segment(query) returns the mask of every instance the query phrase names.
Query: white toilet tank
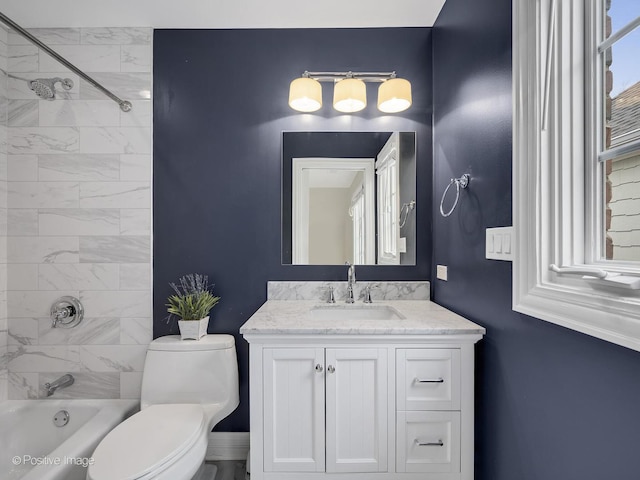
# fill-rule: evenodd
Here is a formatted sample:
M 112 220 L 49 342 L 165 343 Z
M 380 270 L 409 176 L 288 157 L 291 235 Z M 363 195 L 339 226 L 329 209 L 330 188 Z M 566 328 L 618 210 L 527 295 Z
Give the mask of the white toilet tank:
M 239 403 L 238 370 L 234 336 L 210 333 L 199 340 L 182 340 L 177 335 L 160 337 L 152 341 L 147 352 L 144 368 L 141 395 L 141 409 L 157 404 L 199 403 L 205 405 L 217 404 L 216 410 L 233 411 Z

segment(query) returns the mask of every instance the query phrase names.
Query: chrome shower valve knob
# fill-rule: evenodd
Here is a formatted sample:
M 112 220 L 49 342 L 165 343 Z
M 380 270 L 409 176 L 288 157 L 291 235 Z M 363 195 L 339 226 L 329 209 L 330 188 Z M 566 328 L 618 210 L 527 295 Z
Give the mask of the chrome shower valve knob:
M 77 298 L 69 296 L 64 296 L 57 299 L 52 306 L 50 312 L 50 317 L 52 321 L 52 328 L 71 328 L 76 326 L 82 321 L 84 314 L 84 308 Z

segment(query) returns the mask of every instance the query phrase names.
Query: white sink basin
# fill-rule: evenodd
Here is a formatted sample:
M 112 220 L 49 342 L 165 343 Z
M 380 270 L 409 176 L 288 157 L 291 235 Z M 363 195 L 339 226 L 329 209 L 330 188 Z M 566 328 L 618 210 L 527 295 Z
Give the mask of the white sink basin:
M 342 320 L 346 321 L 353 320 L 394 320 L 406 318 L 402 314 L 392 307 L 384 305 L 366 305 L 361 304 L 357 305 L 330 305 L 314 306 L 311 310 L 311 314 L 314 318 L 322 320 Z

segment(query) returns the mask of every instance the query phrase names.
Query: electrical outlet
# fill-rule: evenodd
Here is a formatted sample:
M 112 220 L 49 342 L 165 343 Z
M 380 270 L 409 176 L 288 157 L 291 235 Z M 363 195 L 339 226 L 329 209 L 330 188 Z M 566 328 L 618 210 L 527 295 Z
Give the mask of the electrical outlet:
M 437 265 L 436 271 L 436 275 L 438 279 L 445 281 L 449 280 L 448 279 L 448 267 L 444 265 Z

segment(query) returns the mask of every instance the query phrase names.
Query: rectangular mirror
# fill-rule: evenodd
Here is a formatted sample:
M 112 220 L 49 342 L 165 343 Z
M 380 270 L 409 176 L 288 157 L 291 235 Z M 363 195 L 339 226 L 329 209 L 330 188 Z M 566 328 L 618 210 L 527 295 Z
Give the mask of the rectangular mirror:
M 358 265 L 415 265 L 416 235 L 415 221 L 416 195 L 416 132 L 284 132 L 282 150 L 282 264 L 305 265 L 342 265 L 346 262 Z

